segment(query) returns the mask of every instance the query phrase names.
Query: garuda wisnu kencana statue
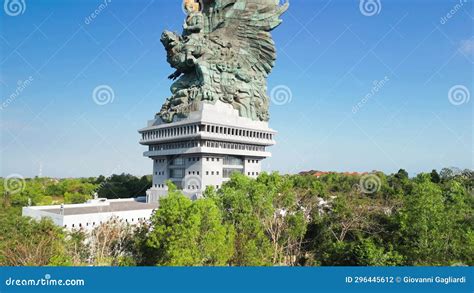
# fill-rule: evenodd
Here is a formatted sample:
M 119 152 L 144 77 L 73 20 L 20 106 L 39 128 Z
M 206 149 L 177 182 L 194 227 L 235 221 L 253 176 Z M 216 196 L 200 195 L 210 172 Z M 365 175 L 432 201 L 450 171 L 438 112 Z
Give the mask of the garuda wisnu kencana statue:
M 197 105 L 202 102 L 213 103 L 219 100 L 230 104 L 239 111 L 240 115 L 258 121 L 269 121 L 269 98 L 267 94 L 266 78 L 273 68 L 276 58 L 276 50 L 270 32 L 282 22 L 280 16 L 288 9 L 289 3 L 280 4 L 280 0 L 185 0 L 183 5 L 187 14 L 182 35 L 167 31 L 162 34 L 161 40 L 167 52 L 167 60 L 176 71 L 168 77 L 175 80 L 171 87 L 172 96 L 167 99 L 158 115 L 166 122 L 172 122 L 175 117 L 185 118 L 189 112 L 197 109 Z

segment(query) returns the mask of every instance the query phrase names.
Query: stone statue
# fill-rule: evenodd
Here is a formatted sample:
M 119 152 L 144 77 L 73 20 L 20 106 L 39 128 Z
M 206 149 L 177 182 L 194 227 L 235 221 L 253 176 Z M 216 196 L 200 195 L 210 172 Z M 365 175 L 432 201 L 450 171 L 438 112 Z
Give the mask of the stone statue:
M 214 103 L 219 100 L 230 104 L 239 111 L 240 115 L 258 121 L 269 121 L 269 99 L 267 95 L 266 78 L 273 68 L 276 57 L 276 50 L 270 32 L 282 22 L 280 16 L 289 8 L 289 2 L 280 6 L 280 0 L 184 0 L 184 7 L 187 13 L 182 35 L 167 31 L 162 34 L 161 40 L 167 52 L 167 60 L 176 71 L 168 77 L 175 80 L 171 87 L 172 96 L 167 99 L 158 115 L 166 122 L 173 122 L 175 117 L 186 118 L 188 113 L 196 109 L 198 104 L 203 102 Z

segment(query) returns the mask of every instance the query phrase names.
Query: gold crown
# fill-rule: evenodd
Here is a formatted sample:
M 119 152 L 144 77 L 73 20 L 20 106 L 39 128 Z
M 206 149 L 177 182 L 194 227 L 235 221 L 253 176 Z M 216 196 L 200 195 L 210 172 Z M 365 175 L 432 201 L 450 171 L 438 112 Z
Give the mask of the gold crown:
M 184 0 L 184 6 L 186 10 L 186 11 L 191 12 L 196 12 L 200 11 L 200 3 L 195 0 Z

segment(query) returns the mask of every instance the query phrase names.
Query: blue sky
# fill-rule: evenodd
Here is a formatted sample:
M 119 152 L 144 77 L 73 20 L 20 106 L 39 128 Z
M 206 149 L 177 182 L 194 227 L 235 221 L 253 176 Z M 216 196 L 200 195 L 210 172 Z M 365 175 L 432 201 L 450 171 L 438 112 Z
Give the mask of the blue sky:
M 269 79 L 269 90 L 286 89 L 287 96 L 281 101 L 275 93 L 271 109 L 271 127 L 278 131 L 278 145 L 272 148 L 273 157 L 264 162 L 265 171 L 276 170 L 286 174 L 307 170 L 365 171 L 380 170 L 390 173 L 405 167 L 411 174 L 449 166 L 473 169 L 473 64 L 474 60 L 473 1 L 374 0 L 377 13 L 364 9 L 359 0 L 336 1 L 292 0 L 290 9 L 283 17 L 284 23 L 273 32 L 279 56 L 274 70 Z M 151 161 L 141 156 L 145 148 L 138 144 L 139 136 L 137 132 L 158 111 L 169 92 L 170 81 L 165 78 L 173 71 L 168 65 L 159 38 L 164 29 L 180 31 L 184 17 L 180 0 L 113 0 L 94 18 L 88 18 L 104 1 L 24 0 L 23 13 L 16 16 L 5 8 L 1 11 L 0 34 L 1 140 L 0 145 L 1 177 L 16 173 L 26 177 L 38 175 L 58 177 L 94 176 L 125 172 L 140 175 L 151 173 Z M 94 102 L 91 94 L 98 85 L 107 85 L 114 90 L 114 100 L 101 106 Z M 374 81 L 380 85 L 374 90 Z

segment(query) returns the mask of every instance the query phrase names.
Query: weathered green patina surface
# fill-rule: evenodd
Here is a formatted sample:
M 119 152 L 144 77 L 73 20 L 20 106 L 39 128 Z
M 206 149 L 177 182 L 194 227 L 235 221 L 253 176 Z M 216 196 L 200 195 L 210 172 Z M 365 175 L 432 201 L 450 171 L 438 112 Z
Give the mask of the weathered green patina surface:
M 266 78 L 273 68 L 276 57 L 276 50 L 270 32 L 283 21 L 279 18 L 288 8 L 288 2 L 281 5 L 279 0 L 186 0 L 184 4 L 187 14 L 182 35 L 167 31 L 162 34 L 161 40 L 167 52 L 167 60 L 176 71 L 168 78 L 176 80 L 171 87 L 172 96 L 167 99 L 158 115 L 166 122 L 172 122 L 176 116 L 185 118 L 189 112 L 197 108 L 198 104 L 203 102 L 214 103 L 219 100 L 233 105 L 239 112 L 241 116 L 246 117 L 259 121 L 269 121 L 269 98 L 267 94 Z

